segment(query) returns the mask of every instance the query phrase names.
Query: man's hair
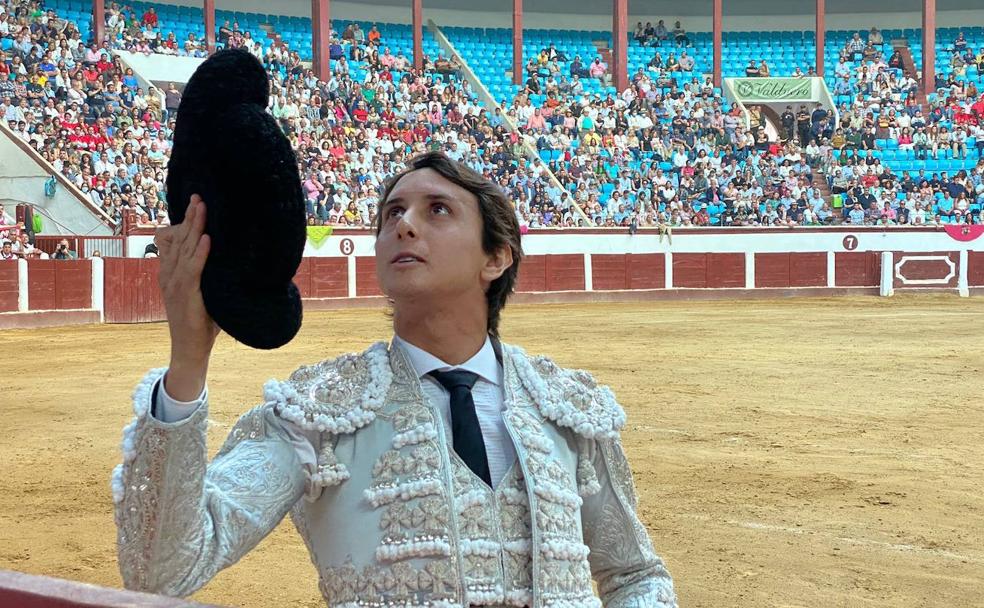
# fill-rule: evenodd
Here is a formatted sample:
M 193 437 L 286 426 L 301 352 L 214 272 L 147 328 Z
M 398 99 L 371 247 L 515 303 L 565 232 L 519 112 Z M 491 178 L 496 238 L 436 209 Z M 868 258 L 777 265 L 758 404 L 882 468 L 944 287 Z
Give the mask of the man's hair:
M 430 168 L 446 179 L 472 193 L 478 199 L 478 207 L 482 220 L 482 249 L 488 255 L 504 246 L 511 248 L 513 262 L 500 277 L 492 281 L 486 293 L 488 308 L 487 330 L 490 335 L 497 338 L 500 314 L 508 298 L 514 291 L 519 265 L 523 256 L 520 229 L 512 204 L 499 186 L 463 164 L 454 161 L 441 152 L 428 152 L 410 160 L 406 169 L 388 179 L 379 203 L 379 208 L 382 209 L 399 180 L 413 171 Z M 378 213 L 376 220 L 375 230 L 377 237 L 382 228 L 383 214 Z

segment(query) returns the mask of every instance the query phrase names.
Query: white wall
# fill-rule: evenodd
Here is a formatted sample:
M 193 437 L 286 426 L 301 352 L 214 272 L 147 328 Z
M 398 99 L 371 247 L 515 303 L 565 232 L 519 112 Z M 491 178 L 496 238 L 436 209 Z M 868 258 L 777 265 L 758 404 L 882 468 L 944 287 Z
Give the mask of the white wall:
M 921 26 L 921 13 L 917 11 L 901 12 L 828 13 L 826 21 L 828 30 L 846 30 L 876 26 L 883 29 L 915 28 Z M 511 28 L 511 2 L 502 2 L 502 11 L 486 11 L 454 10 L 429 8 L 424 0 L 424 19 L 432 19 L 442 26 L 458 25 Z M 793 30 L 809 30 L 814 28 L 815 21 L 813 13 L 794 15 L 728 16 L 726 7 L 724 18 L 724 31 Z M 396 23 L 410 23 L 411 15 L 408 1 L 404 6 L 383 6 L 365 3 L 332 1 L 331 14 L 333 18 Z M 611 17 L 606 15 L 586 15 L 525 12 L 524 17 L 524 28 L 555 28 L 610 31 L 612 24 Z M 276 12 L 287 15 L 311 16 L 311 0 L 280 0 L 274 6 L 263 0 L 219 0 L 216 4 L 217 9 L 264 13 Z M 678 18 L 689 31 L 710 31 L 712 26 L 710 11 L 704 19 L 692 15 L 679 17 L 668 14 L 652 14 L 631 12 L 631 1 L 629 21 L 631 27 L 638 21 L 664 19 L 669 26 Z M 984 8 L 973 10 L 937 11 L 937 27 L 955 27 L 973 25 L 984 25 Z M 162 3 L 181 5 L 201 5 L 187 0 L 157 0 Z
M 132 53 L 127 51 L 114 51 L 124 63 L 133 69 L 144 88 L 147 82 L 157 83 L 174 82 L 182 84 L 186 83 L 197 68 L 205 59 L 199 58 L 170 56 L 155 54 Z
M 856 251 L 896 251 L 919 252 L 952 251 L 984 251 L 984 237 L 971 242 L 958 242 L 944 231 L 928 228 L 916 231 L 855 227 L 846 227 L 807 232 L 801 230 L 780 228 L 754 232 L 736 228 L 728 234 L 702 232 L 698 230 L 678 229 L 674 232 L 672 246 L 666 241 L 661 242 L 653 231 L 631 235 L 622 229 L 609 234 L 541 233 L 525 235 L 521 241 L 526 255 L 560 254 L 679 253 L 724 253 L 747 252 L 755 253 L 848 251 L 844 246 L 844 237 L 851 235 L 857 238 Z M 307 241 L 304 257 L 348 257 L 343 253 L 342 240 L 350 240 L 354 249 L 343 248 L 356 256 L 373 256 L 375 238 L 369 233 L 354 235 L 331 235 L 316 249 Z M 145 247 L 154 240 L 152 235 L 128 237 L 128 250 L 132 257 L 141 257 Z

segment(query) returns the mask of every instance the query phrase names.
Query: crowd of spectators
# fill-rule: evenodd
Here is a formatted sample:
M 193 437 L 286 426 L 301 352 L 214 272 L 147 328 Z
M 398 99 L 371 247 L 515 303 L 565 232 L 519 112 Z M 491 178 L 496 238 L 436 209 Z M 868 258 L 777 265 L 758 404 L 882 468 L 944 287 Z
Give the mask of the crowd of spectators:
M 246 46 L 264 62 L 272 83 L 269 109 L 296 148 L 310 225 L 371 226 L 382 181 L 402 168 L 409 157 L 426 150 L 441 150 L 498 182 L 513 199 L 532 198 L 547 182 L 542 161 L 527 162 L 518 136 L 507 131 L 501 113 L 489 114 L 477 101 L 468 82 L 459 78 L 456 61 L 439 56 L 416 73 L 402 55 L 392 55 L 375 27 L 367 35 L 355 26 L 332 36 L 332 44 L 343 47 L 327 82 L 319 80 L 285 45 L 250 46 L 248 31 L 240 36 L 234 23 L 225 41 L 230 47 Z M 0 56 L 0 115 L 13 130 L 117 221 L 129 209 L 137 212 L 139 224 L 148 226 L 168 224 L 164 186 L 176 112 L 181 92 L 171 84 L 164 93 L 151 86 L 146 92 L 110 51 L 110 44 L 84 46 L 76 28 L 33 1 L 0 0 L 7 35 L 17 43 Z M 122 46 L 140 43 L 130 32 L 146 32 L 157 25 L 151 9 L 141 17 L 141 29 L 123 26 Z M 107 20 L 125 24 L 133 21 L 132 12 L 115 4 L 107 8 Z M 551 222 L 539 211 L 524 209 L 524 222 L 531 226 Z M 574 225 L 574 211 L 554 205 L 555 212 L 566 212 L 566 225 Z M 168 53 L 167 46 L 157 46 L 149 51 Z M 365 77 L 353 78 L 356 66 Z
M 536 90 L 528 85 L 509 107 L 508 114 L 525 127 L 525 136 L 552 159 L 551 167 L 568 190 L 560 196 L 575 198 L 596 222 L 611 227 L 705 225 L 716 220 L 723 225 L 775 225 L 849 223 L 880 224 L 981 221 L 979 210 L 984 200 L 983 163 L 968 170 L 941 172 L 921 170 L 896 175 L 869 152 L 888 146 L 913 153 L 913 160 L 966 159 L 971 141 L 979 159 L 984 146 L 981 120 L 984 101 L 974 85 L 958 82 L 949 103 L 931 103 L 925 116 L 916 99 L 917 83 L 902 70 L 900 57 L 893 55 L 886 64 L 881 54 L 882 34 L 874 27 L 863 41 L 858 33 L 845 46 L 835 70 L 838 76 L 839 112 L 807 107 L 788 108 L 781 118 L 779 141 L 770 141 L 761 108 L 750 107 L 750 128 L 745 129 L 740 113 L 717 96 L 709 80 L 695 77 L 681 87 L 665 73 L 682 70 L 675 56 L 665 61 L 655 52 L 649 68 L 633 74 L 631 87 L 618 96 L 586 96 L 573 69 L 569 79 L 559 67 L 548 61 L 544 82 Z M 750 60 L 747 76 L 769 76 L 768 64 Z M 640 23 L 634 34 L 640 42 L 651 39 Z M 822 179 L 836 196 L 822 195 Z M 860 220 L 854 209 L 856 199 L 865 215 Z M 919 201 L 922 213 L 910 214 Z
M 246 48 L 265 64 L 272 83 L 269 109 L 296 148 L 310 225 L 369 226 L 374 221 L 383 179 L 400 170 L 411 155 L 439 149 L 497 182 L 514 201 L 521 224 L 528 228 L 596 225 L 638 227 L 818 225 L 837 223 L 891 224 L 980 221 L 984 165 L 955 172 L 892 172 L 875 153 L 887 139 L 920 158 L 966 158 L 970 145 L 984 151 L 984 101 L 973 84 L 940 82 L 942 95 L 924 112 L 915 101 L 915 82 L 880 54 L 877 29 L 848 41 L 837 64 L 839 115 L 820 107 L 789 109 L 780 116 L 779 138 L 770 140 L 763 112 L 753 106 L 750 124 L 716 92 L 709 78 L 695 75 L 682 85 L 667 73 L 696 71 L 685 31 L 677 24 L 669 31 L 662 22 L 637 26 L 635 36 L 642 44 L 671 39 L 681 46 L 679 56 L 655 53 L 647 68 L 632 74 L 630 87 L 616 95 L 585 94 L 583 78 L 607 78 L 607 67 L 597 57 L 589 66 L 548 46 L 528 62 L 526 88 L 509 104 L 490 112 L 480 104 L 455 59 L 439 56 L 416 72 L 403 54 L 392 54 L 379 30 L 352 25 L 330 35 L 331 77 L 320 81 L 285 42 L 257 39 L 227 21 L 218 32 L 219 45 Z M 115 220 L 134 209 L 142 226 L 166 225 L 165 175 L 180 92 L 177 86 L 145 89 L 111 52 L 112 48 L 200 57 L 206 52 L 198 40 L 177 41 L 162 29 L 152 8 L 142 15 L 116 2 L 106 7 L 108 41 L 85 44 L 76 26 L 31 0 L 0 0 L 0 35 L 14 42 L 0 56 L 0 115 L 11 128 Z M 768 64 L 752 61 L 746 74 L 768 76 Z M 542 160 L 525 161 L 526 146 L 538 151 Z

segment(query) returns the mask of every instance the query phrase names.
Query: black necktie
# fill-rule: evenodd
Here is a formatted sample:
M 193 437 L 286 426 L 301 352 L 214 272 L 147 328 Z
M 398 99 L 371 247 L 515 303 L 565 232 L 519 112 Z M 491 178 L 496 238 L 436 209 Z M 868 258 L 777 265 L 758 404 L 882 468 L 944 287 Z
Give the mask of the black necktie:
M 475 373 L 462 370 L 455 370 L 446 372 L 431 371 L 429 375 L 442 385 L 450 394 L 450 403 L 453 449 L 471 470 L 491 487 L 491 480 L 484 440 L 477 416 L 471 390 L 478 377 Z

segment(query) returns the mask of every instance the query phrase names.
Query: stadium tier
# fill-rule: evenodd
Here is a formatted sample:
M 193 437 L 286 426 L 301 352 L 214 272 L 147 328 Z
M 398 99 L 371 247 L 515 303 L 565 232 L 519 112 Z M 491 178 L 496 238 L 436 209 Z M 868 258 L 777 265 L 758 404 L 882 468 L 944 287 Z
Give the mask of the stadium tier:
M 423 31 L 424 72 L 412 72 L 413 32 L 409 24 L 332 21 L 330 75 L 320 79 L 310 67 L 312 23 L 308 17 L 216 10 L 216 45 L 246 48 L 264 62 L 273 83 L 270 108 L 298 150 L 311 224 L 371 225 L 382 179 L 400 168 L 408 156 L 427 149 L 441 149 L 497 181 L 512 196 L 521 222 L 527 227 L 737 225 L 977 222 L 984 196 L 981 180 L 983 58 L 984 28 L 937 29 L 937 89 L 926 97 L 919 96 L 920 29 L 827 31 L 824 80 L 837 108 L 794 107 L 789 117 L 754 109 L 747 117 L 712 81 L 712 35 L 661 23 L 632 26 L 627 33 L 627 89 L 615 89 L 611 66 L 612 32 L 559 29 L 524 29 L 522 85 L 512 84 L 512 31 L 506 28 L 441 27 L 460 57 L 451 61 L 429 29 Z M 180 85 L 153 95 L 119 58 L 92 44 L 92 4 L 81 0 L 49 0 L 39 12 L 23 1 L 1 0 L 5 13 L 0 31 L 5 79 L 0 82 L 1 112 L 8 125 L 114 218 L 135 208 L 145 225 L 167 222 L 164 186 L 173 120 L 180 98 Z M 168 55 L 207 57 L 202 7 L 135 2 L 106 4 L 106 35 L 110 48 Z M 722 76 L 809 76 L 816 51 L 816 35 L 809 31 L 724 32 Z M 501 107 L 487 106 L 476 85 L 481 85 Z M 467 67 L 480 82 L 467 82 Z

